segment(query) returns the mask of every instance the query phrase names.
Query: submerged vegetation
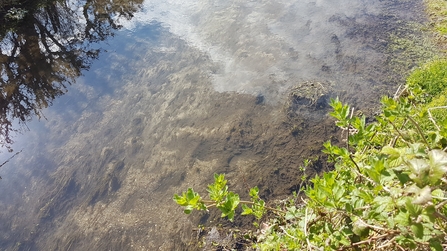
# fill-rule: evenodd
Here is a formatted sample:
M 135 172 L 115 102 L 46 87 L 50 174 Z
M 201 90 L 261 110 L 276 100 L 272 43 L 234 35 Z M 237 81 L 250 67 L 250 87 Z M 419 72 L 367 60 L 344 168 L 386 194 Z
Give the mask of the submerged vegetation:
M 175 195 L 174 200 L 185 209 L 185 213 L 190 213 L 194 210 L 208 210 L 214 207 L 222 211 L 222 216 L 232 220 L 238 211 L 243 215 L 254 215 L 256 219 L 263 220 L 261 232 L 251 239 L 255 248 L 262 250 L 447 250 L 447 244 L 447 85 L 447 60 L 438 58 L 432 60 L 413 71 L 408 77 L 405 85 L 392 97 L 382 97 L 381 102 L 382 106 L 380 114 L 376 116 L 373 122 L 368 123 L 365 116 L 355 116 L 355 110 L 337 99 L 332 99 L 330 103 L 333 110 L 330 114 L 336 120 L 336 124 L 342 131 L 344 142 L 335 146 L 329 141 L 324 144 L 324 151 L 334 165 L 334 169 L 312 179 L 308 185 L 301 188 L 305 196 L 296 195 L 285 204 L 275 207 L 270 207 L 259 197 L 257 187 L 250 190 L 250 201 L 241 201 L 238 194 L 229 191 L 224 176 L 216 174 L 214 183 L 208 186 L 209 200 L 203 198 L 191 188 L 181 195 Z M 443 1 L 430 1 L 427 5 L 430 13 L 445 14 L 447 10 L 447 3 Z M 441 34 L 447 33 L 447 23 L 435 19 L 435 30 Z M 264 216 L 268 211 L 275 213 L 276 217 Z

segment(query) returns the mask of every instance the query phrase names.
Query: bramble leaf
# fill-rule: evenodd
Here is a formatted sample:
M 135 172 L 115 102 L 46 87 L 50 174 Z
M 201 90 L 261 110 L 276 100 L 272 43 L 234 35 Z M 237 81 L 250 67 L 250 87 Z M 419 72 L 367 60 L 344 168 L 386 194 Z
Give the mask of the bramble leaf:
M 412 203 L 419 205 L 423 205 L 431 201 L 432 199 L 431 193 L 431 189 L 429 186 L 425 186 L 425 187 L 421 189 L 418 187 L 414 185 L 408 189 L 408 192 L 414 193 L 415 195 L 413 200 Z
M 424 229 L 422 224 L 420 223 L 413 223 L 411 226 L 411 228 L 416 238 L 417 237 L 418 239 L 422 239 L 424 236 L 424 231 L 423 231 Z
M 431 150 L 428 154 L 430 166 L 431 167 L 429 179 L 430 180 L 430 184 L 434 185 L 439 184 L 440 180 L 447 171 L 447 153 L 437 149 L 433 150 Z

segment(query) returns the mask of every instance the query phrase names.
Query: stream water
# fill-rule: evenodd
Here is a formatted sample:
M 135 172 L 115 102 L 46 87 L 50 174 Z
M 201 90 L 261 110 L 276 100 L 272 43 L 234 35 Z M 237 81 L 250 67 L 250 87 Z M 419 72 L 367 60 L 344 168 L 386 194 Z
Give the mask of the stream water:
M 50 32 L 39 31 L 37 35 L 28 34 L 45 25 L 35 25 L 25 30 L 29 37 L 19 41 L 21 34 L 6 33 L 2 47 L 3 63 L 16 60 L 11 69 L 30 69 L 27 76 L 51 86 L 43 91 L 35 90 L 33 109 L 39 107 L 40 119 L 28 112 L 26 121 L 19 123 L 15 119 L 12 126 L 27 129 L 14 137 L 13 152 L 3 151 L 0 156 L 5 160 L 21 151 L 1 168 L 0 195 L 0 250 L 186 250 L 194 235 L 193 228 L 214 219 L 218 214 L 199 213 L 188 216 L 172 201 L 172 195 L 192 186 L 202 194 L 215 173 L 225 173 L 233 189 L 244 194 L 250 186 L 258 186 L 264 199 L 280 198 L 298 189 L 302 173 L 298 167 L 304 157 L 320 156 L 321 144 L 337 133 L 328 115 L 328 100 L 337 96 L 363 110 L 365 114 L 372 114 L 377 106 L 380 95 L 393 93 L 402 78 L 401 72 L 392 71 L 392 60 L 406 50 L 391 50 L 392 36 L 401 35 L 423 21 L 422 1 L 376 0 L 272 0 L 247 1 L 199 0 L 192 2 L 176 0 L 116 3 L 95 1 L 69 1 L 53 8 L 51 13 L 59 13 L 59 25 L 52 23 Z M 316 160 L 311 175 L 328 168 L 323 157 Z M 34 49 L 42 53 L 37 57 L 26 56 L 33 38 L 37 40 Z M 11 77 L 2 71 L 2 80 L 13 81 Z M 30 79 L 17 82 L 16 86 L 26 85 Z M 32 58 L 26 67 L 20 67 L 24 60 Z M 23 46 L 14 51 L 14 43 Z

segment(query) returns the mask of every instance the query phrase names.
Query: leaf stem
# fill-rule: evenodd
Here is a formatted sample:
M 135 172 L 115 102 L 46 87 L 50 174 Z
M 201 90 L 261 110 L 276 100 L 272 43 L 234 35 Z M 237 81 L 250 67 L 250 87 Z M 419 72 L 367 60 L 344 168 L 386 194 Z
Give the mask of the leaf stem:
M 409 145 L 408 141 L 407 143 L 400 131 L 390 119 L 388 119 L 388 121 L 396 131 L 402 139 L 402 141 L 406 143 L 409 147 Z M 395 137 L 390 144 L 390 146 L 394 147 L 397 140 L 397 137 Z M 406 123 L 405 121 L 404 125 Z
M 353 248 L 354 247 L 359 246 L 365 244 L 369 244 L 374 241 L 387 237 L 391 235 L 394 235 L 394 233 L 386 233 L 381 235 L 372 237 L 368 239 L 354 243 L 353 242 L 350 246 L 344 247 L 343 247 L 337 250 L 349 250 Z
M 213 207 L 217 205 L 218 203 L 214 202 L 216 201 L 208 200 L 201 200 L 201 202 L 203 202 L 207 208 Z M 268 210 L 273 211 L 279 214 L 285 214 L 286 212 L 271 207 L 265 206 L 263 207 Z M 242 200 L 238 202 L 242 204 L 246 204 L 253 205 L 257 203 L 250 201 L 246 201 Z
M 422 138 L 424 142 L 427 146 L 429 150 L 432 150 L 423 133 L 422 130 L 417 122 L 410 116 L 408 116 L 408 119 L 415 125 L 418 132 Z

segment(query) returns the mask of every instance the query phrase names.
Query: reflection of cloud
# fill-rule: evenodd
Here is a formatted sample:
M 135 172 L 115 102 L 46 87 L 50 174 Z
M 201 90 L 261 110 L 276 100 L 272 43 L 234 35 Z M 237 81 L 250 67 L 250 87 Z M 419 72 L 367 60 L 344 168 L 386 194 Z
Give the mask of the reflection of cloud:
M 192 2 L 170 0 L 172 1 L 146 1 L 144 11 L 136 14 L 134 20 L 122 22 L 123 26 L 131 30 L 141 23 L 159 22 L 171 32 L 183 39 L 190 45 L 208 54 L 212 60 L 221 65 L 221 71 L 214 74 L 214 81 L 215 89 L 219 91 L 232 91 L 252 93 L 262 91 L 273 82 L 269 78 L 270 74 L 292 75 L 301 79 L 317 78 L 320 71 L 321 64 L 335 64 L 335 56 L 332 50 L 327 49 L 332 46 L 330 36 L 334 34 L 340 37 L 346 32 L 344 27 L 335 22 L 327 22 L 332 17 L 337 16 L 348 19 L 354 19 L 362 15 L 379 13 L 380 7 L 380 1 L 349 0 L 335 1 L 324 0 L 304 1 L 229 1 L 198 1 Z M 292 54 L 299 56 L 292 61 Z M 347 44 L 353 48 L 358 47 Z

